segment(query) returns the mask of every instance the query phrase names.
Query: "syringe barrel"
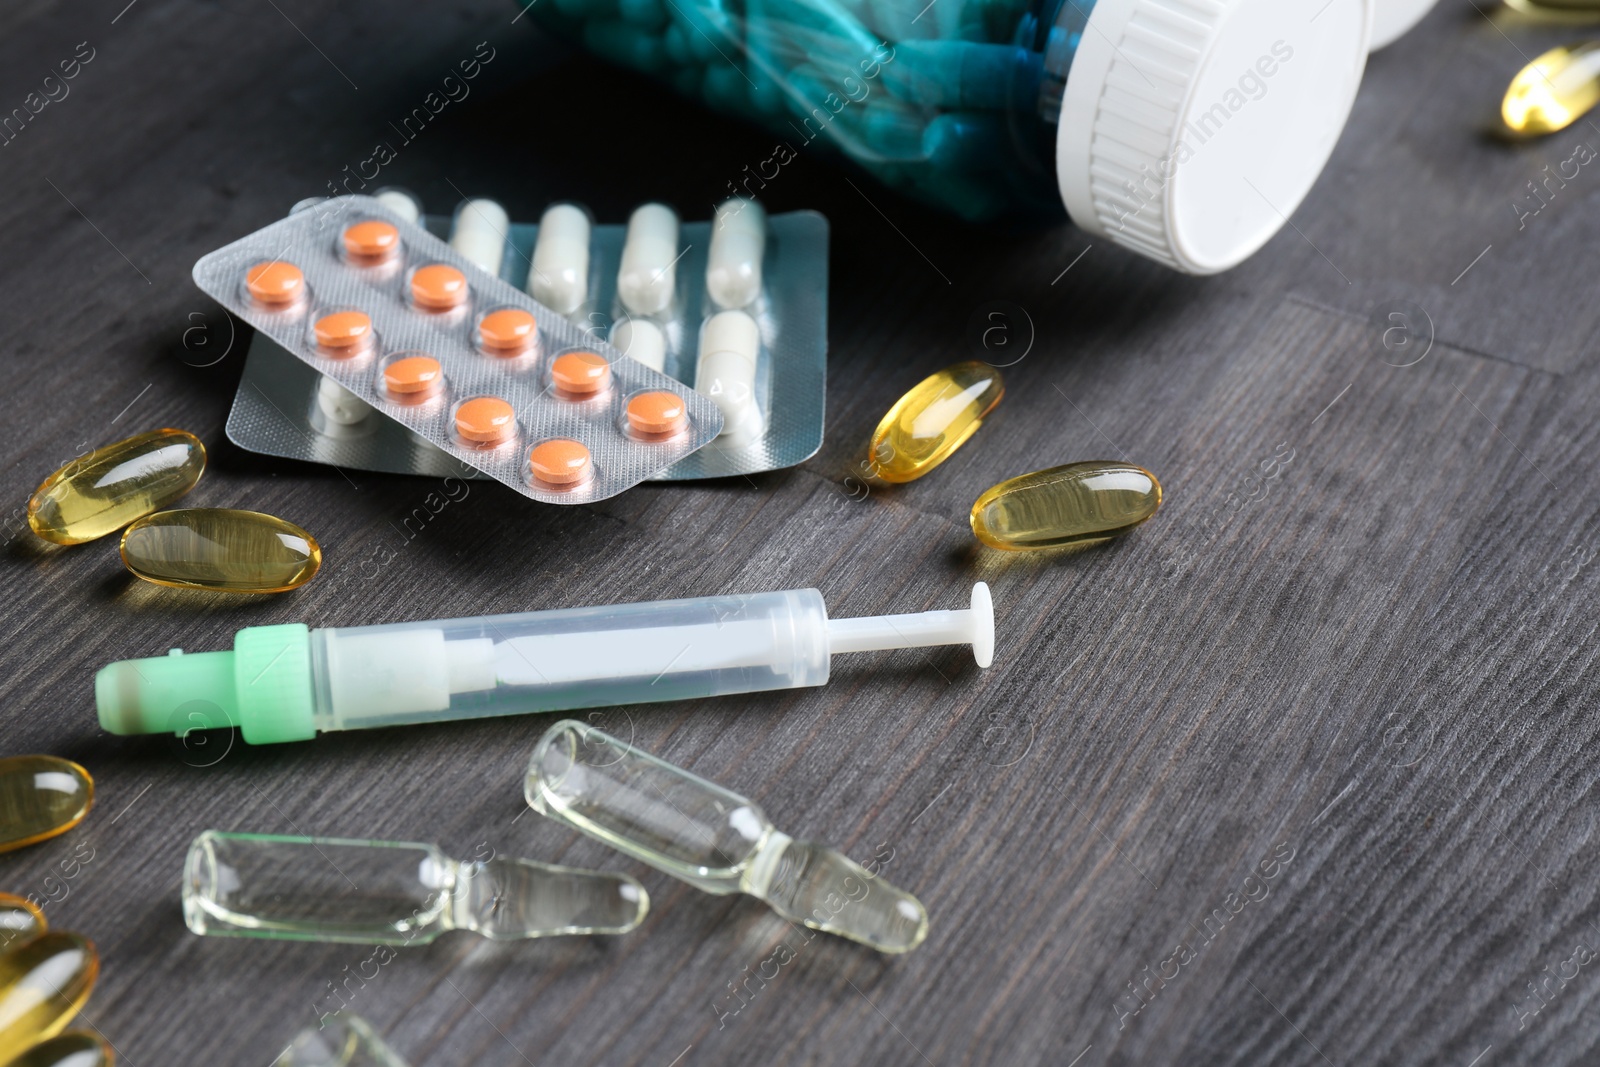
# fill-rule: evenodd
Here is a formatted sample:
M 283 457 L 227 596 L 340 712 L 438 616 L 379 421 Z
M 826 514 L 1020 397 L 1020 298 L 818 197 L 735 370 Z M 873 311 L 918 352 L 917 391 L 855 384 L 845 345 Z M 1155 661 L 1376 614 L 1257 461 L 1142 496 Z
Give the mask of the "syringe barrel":
M 320 630 L 311 633 L 311 660 L 316 730 L 325 731 L 662 701 L 822 685 L 829 677 L 828 623 L 822 596 L 815 590 L 799 590 Z

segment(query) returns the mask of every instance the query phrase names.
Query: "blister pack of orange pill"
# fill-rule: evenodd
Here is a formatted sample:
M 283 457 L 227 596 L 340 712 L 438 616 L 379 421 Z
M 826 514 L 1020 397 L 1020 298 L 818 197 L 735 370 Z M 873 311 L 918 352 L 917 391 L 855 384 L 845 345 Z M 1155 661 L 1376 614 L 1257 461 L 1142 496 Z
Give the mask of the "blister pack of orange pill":
M 426 228 L 474 263 L 566 318 L 590 338 L 605 339 L 626 356 L 698 390 L 723 412 L 723 430 L 715 440 L 650 478 L 654 481 L 725 477 L 793 467 L 817 453 L 824 436 L 827 355 L 828 222 L 814 211 L 793 211 L 769 216 L 757 201 L 728 200 L 706 221 L 680 223 L 672 209 L 654 202 L 636 208 L 625 223 L 595 223 L 585 209 L 566 201 L 547 206 L 537 223 L 512 222 L 505 208 L 491 199 L 465 199 L 451 215 L 426 215 L 413 194 L 393 188 L 373 192 L 381 204 Z M 361 470 L 466 478 L 478 474 L 431 446 L 262 334 L 251 343 L 227 425 L 228 439 L 249 451 Z M 314 210 L 320 200 L 297 203 L 293 211 Z
M 192 273 L 199 288 L 346 392 L 354 402 L 370 405 L 440 449 L 531 498 L 552 503 L 579 503 L 608 498 L 656 475 L 719 436 L 724 418 L 713 400 L 618 352 L 372 197 L 348 196 L 321 201 L 199 259 Z

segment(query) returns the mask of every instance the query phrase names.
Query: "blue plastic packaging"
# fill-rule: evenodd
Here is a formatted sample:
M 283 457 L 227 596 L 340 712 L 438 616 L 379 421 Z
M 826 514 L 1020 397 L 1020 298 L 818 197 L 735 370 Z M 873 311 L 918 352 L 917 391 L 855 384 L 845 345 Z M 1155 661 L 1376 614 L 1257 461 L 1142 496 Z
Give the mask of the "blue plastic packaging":
M 776 136 L 769 155 L 732 175 L 707 195 L 758 198 L 795 158 L 818 151 L 838 152 L 886 185 L 972 221 L 1069 218 L 1081 229 L 1188 273 L 1214 273 L 1239 263 L 1275 235 L 1313 185 L 1345 124 L 1363 71 L 1377 5 L 1399 0 L 549 0 L 527 7 L 528 15 L 608 60 L 667 82 L 684 95 L 762 125 Z

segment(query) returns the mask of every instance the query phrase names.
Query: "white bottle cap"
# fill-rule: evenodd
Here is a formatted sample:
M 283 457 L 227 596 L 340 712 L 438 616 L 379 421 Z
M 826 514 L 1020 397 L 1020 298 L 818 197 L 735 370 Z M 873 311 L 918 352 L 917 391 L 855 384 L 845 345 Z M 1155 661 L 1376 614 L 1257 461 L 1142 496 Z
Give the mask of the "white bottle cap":
M 1401 37 L 1422 20 L 1435 5 L 1438 0 L 1375 0 L 1375 18 L 1370 51 L 1376 51 L 1385 47 Z
M 1262 247 L 1286 222 L 1319 176 L 1345 124 L 1364 70 L 1374 15 L 1373 0 L 1197 0 L 1179 5 L 1163 0 L 1101 1 L 1093 9 L 1068 75 L 1057 135 L 1057 173 L 1064 203 L 1078 227 L 1189 274 L 1212 274 L 1236 265 Z

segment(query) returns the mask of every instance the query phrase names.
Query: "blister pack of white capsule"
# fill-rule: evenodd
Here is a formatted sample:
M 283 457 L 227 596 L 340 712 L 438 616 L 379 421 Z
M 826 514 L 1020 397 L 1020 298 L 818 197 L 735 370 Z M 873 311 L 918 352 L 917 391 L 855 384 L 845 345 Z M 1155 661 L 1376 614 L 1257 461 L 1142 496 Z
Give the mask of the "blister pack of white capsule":
M 718 437 L 724 421 L 718 403 L 615 349 L 479 264 L 484 257 L 472 248 L 447 244 L 377 197 L 347 196 L 310 202 L 285 219 L 202 257 L 192 270 L 197 286 L 320 375 L 317 387 L 348 409 L 380 412 L 435 448 L 534 499 L 567 505 L 608 498 L 658 474 Z M 504 222 L 490 217 L 467 231 L 485 244 L 505 241 Z
M 816 453 L 824 438 L 829 224 L 819 213 L 803 211 L 768 216 L 755 200 L 729 200 L 707 221 L 682 223 L 663 204 L 644 204 L 623 224 L 595 225 L 585 209 L 566 203 L 549 206 L 537 224 L 510 222 L 503 208 L 489 200 L 467 200 L 450 216 L 425 215 L 410 194 L 387 190 L 378 197 L 508 283 L 564 317 L 594 343 L 603 339 L 634 360 L 694 388 L 724 415 L 722 431 L 708 444 L 651 477 L 658 481 L 748 474 L 794 466 Z M 367 411 L 364 404 L 259 334 L 251 348 L 227 428 L 229 438 L 249 451 L 332 464 L 343 468 L 441 476 L 464 473 L 459 464 L 400 426 Z

